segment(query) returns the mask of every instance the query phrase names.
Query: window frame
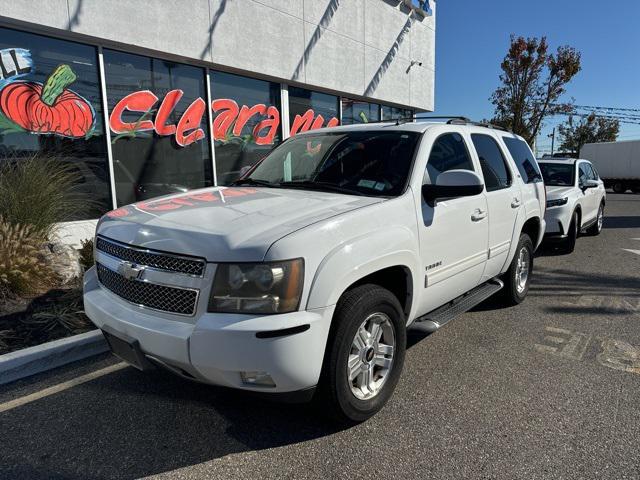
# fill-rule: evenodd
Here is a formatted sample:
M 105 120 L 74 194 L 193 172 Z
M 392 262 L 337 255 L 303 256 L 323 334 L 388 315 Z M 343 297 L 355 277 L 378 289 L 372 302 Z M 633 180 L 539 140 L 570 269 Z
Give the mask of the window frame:
M 471 154 L 468 146 L 463 132 L 455 131 L 452 130 L 438 134 L 435 138 L 431 144 L 426 160 L 423 175 L 423 184 L 425 184 L 425 180 L 428 175 L 430 184 L 435 185 L 431 179 L 427 169 L 429 164 L 430 158 L 434 147 L 438 140 L 444 136 L 449 135 L 455 134 L 459 135 L 462 139 L 463 145 L 465 149 L 471 165 L 473 173 L 478 174 L 474 160 Z M 446 170 L 439 173 L 443 173 L 450 170 Z
M 482 178 L 484 182 L 486 192 L 489 193 L 510 188 L 513 186 L 514 177 L 504 152 L 496 138 L 494 136 L 487 133 L 479 132 L 471 132 L 470 135 L 472 144 L 476 153 L 482 174 Z M 479 153 L 474 141 L 473 140 L 474 136 L 488 137 L 494 143 L 500 155 L 507 174 L 507 184 L 503 186 L 489 190 L 480 159 Z

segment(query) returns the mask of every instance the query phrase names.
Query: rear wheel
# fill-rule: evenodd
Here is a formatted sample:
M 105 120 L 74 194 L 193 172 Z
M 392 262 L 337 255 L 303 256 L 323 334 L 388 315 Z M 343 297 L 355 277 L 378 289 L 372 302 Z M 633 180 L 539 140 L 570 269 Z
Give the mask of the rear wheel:
M 640 184 L 635 184 L 637 185 L 633 185 L 631 189 L 634 193 L 640 193 Z
M 534 254 L 533 244 L 528 234 L 522 233 L 519 240 L 514 257 L 508 270 L 503 276 L 504 286 L 502 292 L 502 298 L 507 305 L 516 305 L 522 302 L 525 298 L 528 292 L 533 268 L 533 252 Z
M 571 253 L 574 251 L 579 231 L 579 224 L 580 222 L 578 213 L 574 211 L 572 218 L 569 228 L 567 232 L 567 237 L 562 241 L 561 248 L 562 251 L 567 254 Z
M 324 409 L 328 406 L 339 421 L 350 423 L 361 422 L 371 417 L 381 409 L 392 395 L 401 373 L 403 366 L 406 344 L 405 318 L 397 298 L 389 291 L 376 285 L 369 284 L 357 287 L 345 293 L 339 302 L 333 320 L 332 332 L 327 347 L 320 386 L 320 396 Z
M 604 214 L 604 203 L 601 203 L 598 210 L 596 222 L 592 226 L 587 229 L 587 233 L 590 235 L 596 236 L 600 234 L 602 230 L 603 226 Z
M 624 193 L 626 190 L 626 186 L 621 182 L 615 182 L 612 187 L 614 192 L 617 193 Z

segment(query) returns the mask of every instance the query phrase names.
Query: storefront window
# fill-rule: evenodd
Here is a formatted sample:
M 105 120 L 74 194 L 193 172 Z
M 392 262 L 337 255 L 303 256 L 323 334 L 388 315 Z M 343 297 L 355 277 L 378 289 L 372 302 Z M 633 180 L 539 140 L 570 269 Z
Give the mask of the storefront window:
M 68 164 L 73 173 L 77 173 L 78 191 L 87 196 L 89 208 L 79 209 L 76 220 L 95 218 L 111 208 L 107 158 L 96 51 L 93 47 L 0 27 L 0 161 L 12 161 L 33 157 L 45 157 L 58 159 Z
M 282 139 L 281 119 L 280 84 L 221 72 L 210 71 L 211 85 L 213 124 L 217 181 L 219 185 L 225 185 L 237 179 L 247 169 L 269 153 Z
M 213 185 L 212 166 L 208 136 L 204 69 L 173 62 L 109 50 L 104 50 L 105 71 L 117 204 L 121 205 L 162 195 Z
M 383 105 L 381 109 L 382 111 L 382 120 L 396 119 L 401 118 L 405 119 L 409 119 L 413 118 L 414 112 L 410 109 L 405 109 L 387 106 Z
M 325 127 L 335 126 L 340 124 L 338 106 L 339 98 L 335 96 L 308 90 L 296 87 L 289 87 L 289 104 L 290 126 L 290 135 L 292 136 L 299 132 Z
M 345 125 L 374 122 L 380 120 L 380 105 L 371 103 L 342 98 L 342 124 Z

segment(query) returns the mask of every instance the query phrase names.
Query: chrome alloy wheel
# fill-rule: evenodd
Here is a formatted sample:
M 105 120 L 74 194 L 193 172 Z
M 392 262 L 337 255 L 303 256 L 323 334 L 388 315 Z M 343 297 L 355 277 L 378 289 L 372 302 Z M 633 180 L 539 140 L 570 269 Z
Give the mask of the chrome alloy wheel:
M 530 267 L 531 263 L 529 250 L 525 247 L 523 247 L 519 250 L 517 264 L 515 275 L 516 285 L 517 292 L 520 294 L 525 291 L 527 284 L 529 276 Z
M 602 229 L 603 225 L 603 219 L 604 215 L 603 212 L 603 208 L 602 204 L 601 204 L 598 211 L 597 226 L 598 231 L 599 233 Z
M 368 316 L 359 327 L 353 339 L 347 365 L 347 376 L 352 394 L 360 400 L 367 400 L 373 398 L 380 392 L 390 373 L 392 367 L 395 347 L 395 336 L 394 327 L 389 317 L 385 313 L 377 312 Z

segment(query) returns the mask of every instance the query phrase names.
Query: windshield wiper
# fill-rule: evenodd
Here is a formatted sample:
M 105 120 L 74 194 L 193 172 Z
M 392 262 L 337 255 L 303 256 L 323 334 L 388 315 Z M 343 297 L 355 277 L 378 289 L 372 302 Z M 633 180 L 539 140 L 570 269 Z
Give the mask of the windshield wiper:
M 344 187 L 328 182 L 304 180 L 306 181 L 288 181 L 282 182 L 278 185 L 283 188 L 292 188 L 311 189 L 335 192 L 363 196 L 364 194 L 360 191 L 346 187 Z
M 267 187 L 276 188 L 280 186 L 280 184 L 267 181 L 263 180 L 255 179 L 248 177 L 249 178 L 239 179 L 230 183 L 229 186 L 262 186 Z

